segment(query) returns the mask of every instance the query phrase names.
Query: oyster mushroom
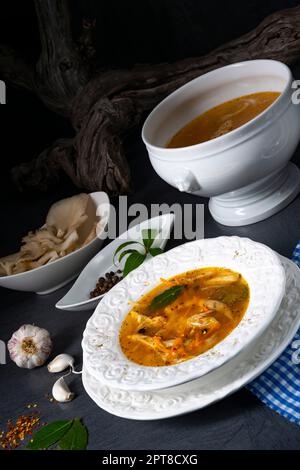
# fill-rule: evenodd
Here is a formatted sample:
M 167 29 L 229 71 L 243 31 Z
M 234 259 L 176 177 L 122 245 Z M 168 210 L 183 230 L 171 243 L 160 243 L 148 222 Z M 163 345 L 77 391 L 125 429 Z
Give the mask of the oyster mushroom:
M 187 323 L 186 321 L 188 327 L 203 329 L 210 331 L 208 332 L 214 331 L 220 328 L 220 324 L 215 318 L 210 316 L 210 317 L 203 316 L 200 314 L 195 314 L 193 315 L 187 319 Z
M 163 317 L 159 316 L 158 316 L 151 318 L 133 311 L 131 313 L 132 318 L 134 319 L 136 323 L 137 331 L 142 330 L 146 330 L 148 335 L 150 335 L 154 334 L 165 325 L 166 321 Z
M 14 274 L 14 268 L 16 264 L 20 257 L 20 253 L 15 253 L 4 257 L 0 259 L 0 274 L 3 275 L 9 275 Z
M 87 219 L 87 209 L 89 198 L 87 194 L 82 193 L 78 195 L 59 201 L 51 206 L 46 219 L 46 229 L 52 229 L 58 238 L 65 238 L 69 236 L 69 234 L 81 226 Z
M 88 218 L 92 214 L 90 205 L 88 209 L 89 197 L 87 194 L 82 193 L 78 195 L 62 200 L 52 205 L 47 216 L 45 225 L 38 230 L 29 232 L 22 240 L 22 245 L 19 252 L 2 258 L 0 258 L 0 275 L 11 275 L 27 271 L 42 266 L 68 254 L 93 240 L 96 236 L 96 231 L 97 223 L 90 220 L 88 224 L 84 225 Z

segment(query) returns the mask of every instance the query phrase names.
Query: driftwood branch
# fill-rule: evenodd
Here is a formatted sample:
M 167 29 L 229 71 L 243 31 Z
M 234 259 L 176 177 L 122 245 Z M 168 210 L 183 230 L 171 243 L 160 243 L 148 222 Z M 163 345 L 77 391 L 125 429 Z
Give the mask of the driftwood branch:
M 130 189 L 130 175 L 122 144 L 124 136 L 133 127 L 140 123 L 144 112 L 151 109 L 168 94 L 191 79 L 224 65 L 245 60 L 263 58 L 275 59 L 291 64 L 300 58 L 300 6 L 274 13 L 265 19 L 257 28 L 245 35 L 232 41 L 202 57 L 191 58 L 168 64 L 137 66 L 129 70 L 115 70 L 95 73 L 91 76 L 87 61 L 82 59 L 81 52 L 89 50 L 91 55 L 90 61 L 94 60 L 95 52 L 91 42 L 91 30 L 87 31 L 80 40 L 81 46 L 77 47 L 71 37 L 69 13 L 66 0 L 35 0 L 40 30 L 42 48 L 41 57 L 36 69 L 35 86 L 40 97 L 51 109 L 70 118 L 74 129 L 74 139 L 58 141 L 36 159 L 14 170 L 14 179 L 22 189 L 29 187 L 44 189 L 58 179 L 61 171 L 65 172 L 78 187 L 88 190 L 106 190 L 111 193 L 124 193 Z
M 70 18 L 67 1 L 63 0 L 35 0 L 36 9 L 41 41 L 41 54 L 36 69 L 36 87 L 38 95 L 47 106 L 54 111 L 60 114 L 68 116 L 71 108 L 73 98 L 88 80 L 88 75 L 87 70 L 74 44 L 71 33 Z
M 62 170 L 70 177 L 74 184 L 78 186 L 78 181 L 74 171 L 76 167 L 74 160 L 74 148 L 72 139 L 60 139 L 53 143 L 50 147 L 46 149 L 35 159 L 30 162 L 26 162 L 12 169 L 12 177 L 19 190 L 22 191 L 23 187 L 18 185 L 20 181 L 26 181 L 27 187 L 34 190 L 45 191 L 48 187 L 57 183 L 60 178 Z
M 20 56 L 18 56 L 17 52 L 8 46 L 4 45 L 0 45 L 0 75 L 2 80 L 15 86 L 23 88 L 30 91 L 34 91 L 34 72 L 33 68 L 28 65 Z

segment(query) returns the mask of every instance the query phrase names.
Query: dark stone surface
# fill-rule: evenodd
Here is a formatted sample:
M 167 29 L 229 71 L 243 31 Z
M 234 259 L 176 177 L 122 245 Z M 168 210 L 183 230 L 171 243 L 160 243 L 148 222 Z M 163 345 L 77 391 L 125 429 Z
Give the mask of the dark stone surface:
M 298 427 L 270 410 L 245 389 L 204 410 L 165 420 L 148 422 L 131 421 L 115 417 L 98 408 L 83 390 L 80 376 L 73 376 L 70 385 L 77 395 L 76 399 L 68 404 L 55 404 L 48 401 L 45 395 L 50 393 L 55 377 L 47 372 L 46 366 L 30 371 L 18 368 L 10 361 L 5 365 L 0 366 L 0 423 L 2 428 L 7 419 L 24 412 L 28 403 L 37 403 L 45 421 L 81 416 L 89 430 L 89 449 L 283 449 L 300 449 L 300 432 Z M 233 234 L 250 237 L 255 240 L 265 243 L 285 256 L 290 257 L 300 235 L 300 196 L 284 210 L 267 220 L 250 226 L 237 228 L 224 227 L 213 221 L 207 209 L 207 203 L 199 198 L 180 193 L 160 180 L 151 167 L 140 139 L 137 134 L 128 141 L 128 153 L 135 180 L 135 193 L 129 197 L 128 203 L 141 202 L 148 206 L 152 203 L 205 203 L 205 237 Z M 70 286 L 66 287 L 52 294 L 44 296 L 1 289 L 0 339 L 7 341 L 13 332 L 23 323 L 33 323 L 50 330 L 54 343 L 53 356 L 63 351 L 75 355 L 77 364 L 81 363 L 81 340 L 83 329 L 92 312 L 65 312 L 56 309 L 54 305 Z M 32 198 L 24 198 L 15 194 L 1 198 L 0 209 L 5 222 L 1 231 L 1 253 L 6 253 L 18 247 L 18 241 L 24 232 L 41 224 L 49 205 L 52 201 L 70 193 L 70 189 L 66 188 L 54 194 Z M 166 248 L 174 246 L 179 242 L 170 241 Z M 300 157 L 300 148 L 296 154 Z
M 244 389 L 208 408 L 182 416 L 159 421 L 145 422 L 131 421 L 115 417 L 98 408 L 85 392 L 82 386 L 80 376 L 73 376 L 70 385 L 78 397 L 70 404 L 52 404 L 44 396 L 50 393 L 55 379 L 44 367 L 30 371 L 17 368 L 10 360 L 6 365 L 0 365 L 0 431 L 8 418 L 15 418 L 25 411 L 27 403 L 38 403 L 44 421 L 81 417 L 89 429 L 89 449 L 296 449 L 300 449 L 300 429 L 265 406 L 248 391 Z M 180 203 L 205 204 L 205 236 L 235 235 L 246 236 L 268 245 L 284 256 L 290 257 L 300 236 L 300 196 L 282 211 L 265 221 L 245 227 L 225 227 L 212 220 L 207 208 L 207 201 L 187 194 L 180 193 L 163 182 L 152 169 L 138 132 L 127 141 L 127 154 L 132 171 L 135 186 L 133 194 L 128 197 L 128 205 L 135 202 L 144 203 L 149 207 L 151 203 Z M 74 355 L 79 366 L 81 362 L 81 338 L 86 323 L 92 312 L 65 312 L 56 309 L 54 305 L 64 294 L 70 286 L 66 286 L 55 293 L 44 296 L 7 290 L 0 288 L 0 339 L 7 341 L 15 330 L 25 323 L 33 323 L 49 330 L 53 338 L 54 348 L 52 356 L 64 352 Z M 44 132 L 48 131 L 49 143 L 53 138 L 52 133 L 64 134 L 57 118 L 48 118 L 45 110 L 27 95 L 15 94 L 14 104 L 0 108 L 0 115 L 2 127 L 1 140 L 2 158 L 6 157 L 7 166 L 30 157 L 38 152 L 37 146 L 45 147 L 47 143 Z M 0 176 L 1 180 L 0 205 L 1 220 L 0 241 L 0 257 L 17 249 L 21 238 L 28 230 L 36 228 L 42 224 L 50 204 L 54 201 L 77 191 L 67 183 L 58 186 L 51 194 L 21 195 L 14 192 L 7 173 L 2 169 Z M 293 160 L 300 165 L 300 146 Z M 296 78 L 300 78 L 300 66 L 294 68 Z M 179 242 L 169 241 L 167 248 L 175 246 Z M 9 142 L 8 138 L 13 132 L 15 137 Z

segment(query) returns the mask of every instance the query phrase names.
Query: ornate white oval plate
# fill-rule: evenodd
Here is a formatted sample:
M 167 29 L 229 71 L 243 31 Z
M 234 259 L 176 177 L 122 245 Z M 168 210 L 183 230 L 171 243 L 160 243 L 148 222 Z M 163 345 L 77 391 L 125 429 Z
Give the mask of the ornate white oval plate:
M 280 355 L 288 345 L 295 335 L 300 325 L 300 271 L 294 263 L 284 257 L 282 261 L 286 269 L 287 284 L 286 295 L 283 300 L 279 310 L 266 332 L 252 345 L 247 348 L 226 364 L 201 378 L 188 383 L 167 389 L 149 392 L 118 390 L 102 384 L 84 368 L 83 373 L 83 383 L 87 392 L 98 406 L 110 413 L 127 419 L 150 420 L 166 418 L 194 411 L 203 408 L 220 400 L 233 393 L 253 380 L 267 369 Z
M 245 238 L 233 237 L 221 237 L 212 239 L 198 240 L 180 246 L 152 259 L 134 271 L 106 294 L 87 324 L 82 343 L 84 365 L 87 371 L 104 384 L 124 390 L 153 390 L 172 386 L 201 377 L 231 359 L 261 334 L 273 319 L 281 303 L 285 290 L 285 273 L 279 258 L 272 250 L 261 244 Z M 208 266 L 226 267 L 241 273 L 250 286 L 250 300 L 248 308 L 241 322 L 224 340 L 206 352 L 192 359 L 175 365 L 159 367 L 145 367 L 128 360 L 121 350 L 119 342 L 119 331 L 124 318 L 131 308 L 130 302 L 134 302 L 159 283 L 161 277 L 166 278 L 194 269 Z

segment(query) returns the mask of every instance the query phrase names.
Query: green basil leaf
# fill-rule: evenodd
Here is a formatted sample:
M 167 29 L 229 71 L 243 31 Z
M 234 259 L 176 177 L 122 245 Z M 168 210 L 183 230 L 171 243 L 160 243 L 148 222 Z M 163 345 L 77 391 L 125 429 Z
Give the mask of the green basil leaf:
M 132 249 L 127 249 L 129 250 L 124 250 L 120 255 L 118 261 L 120 263 L 124 256 L 125 256 L 132 253 L 139 253 L 138 250 Z
M 124 277 L 130 272 L 135 269 L 142 264 L 146 257 L 146 254 L 142 254 L 142 253 L 137 252 L 135 253 L 130 254 L 126 261 L 123 272 L 123 277 Z
M 163 253 L 163 250 L 161 248 L 157 247 L 153 248 L 151 248 L 150 247 L 149 252 L 153 257 Z
M 82 424 L 79 418 L 76 418 L 73 423 L 72 427 L 68 431 L 60 440 L 58 445 L 61 450 L 85 450 L 87 446 L 88 439 L 88 435 L 86 427 Z
M 113 259 L 113 263 L 114 261 L 116 256 L 121 250 L 127 246 L 133 244 L 138 243 L 140 242 L 132 241 L 128 241 L 126 242 L 122 243 L 124 244 L 119 245 L 114 254 Z
M 185 287 L 184 285 L 175 285 L 166 290 L 160 294 L 153 298 L 150 304 L 150 309 L 153 310 L 157 309 L 162 308 L 173 302 L 180 294 Z
M 158 232 L 157 230 L 149 228 L 150 229 L 145 229 L 141 231 L 144 245 L 147 250 L 151 247 Z
M 61 420 L 59 421 L 55 421 L 45 426 L 35 433 L 31 442 L 27 444 L 26 449 L 31 450 L 43 450 L 58 442 L 69 430 L 73 424 L 73 420 Z

